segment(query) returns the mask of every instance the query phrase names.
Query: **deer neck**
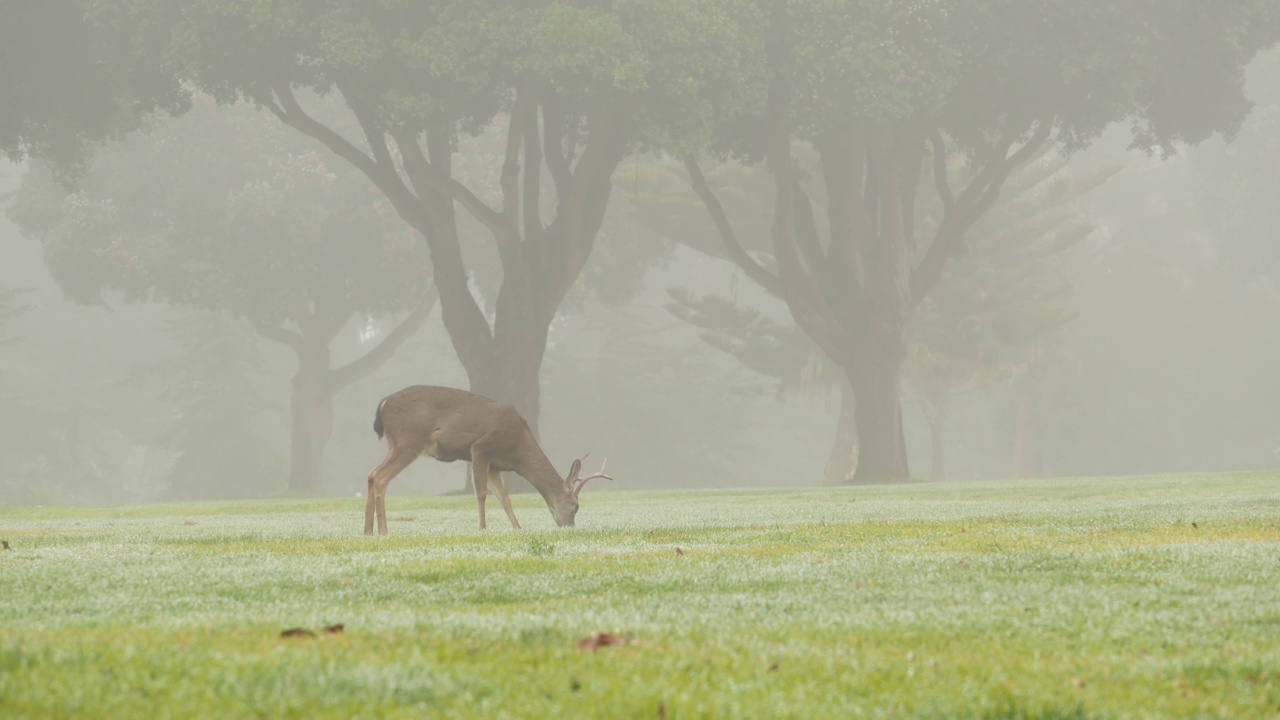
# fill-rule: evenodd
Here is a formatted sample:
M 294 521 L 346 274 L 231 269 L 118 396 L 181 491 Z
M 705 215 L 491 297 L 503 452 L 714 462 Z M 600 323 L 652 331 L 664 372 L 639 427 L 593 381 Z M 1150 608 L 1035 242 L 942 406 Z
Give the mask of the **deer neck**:
M 516 472 L 527 480 L 542 496 L 549 506 L 562 507 L 572 504 L 573 499 L 565 487 L 565 480 L 539 447 L 534 443 L 522 457 L 520 467 L 515 468 Z

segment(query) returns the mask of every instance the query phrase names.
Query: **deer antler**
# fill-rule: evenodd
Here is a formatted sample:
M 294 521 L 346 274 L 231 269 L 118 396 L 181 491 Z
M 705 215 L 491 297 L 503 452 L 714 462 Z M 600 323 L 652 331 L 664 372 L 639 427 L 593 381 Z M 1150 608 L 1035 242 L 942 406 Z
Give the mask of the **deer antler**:
M 607 457 L 602 462 L 600 470 L 594 474 L 584 477 L 577 478 L 576 483 L 572 491 L 572 495 L 576 498 L 579 494 L 581 490 L 590 479 L 603 478 L 611 481 L 615 479 L 604 473 L 607 462 Z M 588 453 L 576 459 L 578 464 L 590 454 Z

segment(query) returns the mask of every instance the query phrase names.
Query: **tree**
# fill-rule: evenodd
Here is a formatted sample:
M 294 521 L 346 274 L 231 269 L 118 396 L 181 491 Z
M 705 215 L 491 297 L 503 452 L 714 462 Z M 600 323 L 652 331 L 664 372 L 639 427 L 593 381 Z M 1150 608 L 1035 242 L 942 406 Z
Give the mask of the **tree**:
M 180 307 L 228 313 L 249 319 L 262 337 L 289 347 L 298 360 L 292 391 L 290 492 L 315 493 L 320 488 L 323 454 L 332 430 L 332 397 L 343 388 L 377 369 L 426 318 L 435 300 L 424 285 L 425 251 L 365 178 L 313 150 L 273 120 L 248 107 L 222 108 L 201 100 L 189 114 L 103 150 L 87 168 L 77 192 L 69 192 L 44 171 L 30 173 L 10 213 L 24 231 L 41 238 L 49 271 L 72 300 L 101 304 L 108 293 L 120 293 L 126 302 L 156 300 Z M 351 321 L 398 314 L 407 317 L 362 356 L 335 368 L 329 344 Z
M 111 28 L 135 26 L 151 59 L 224 102 L 247 98 L 325 146 L 370 178 L 429 248 L 445 326 L 474 392 L 514 403 L 536 431 L 540 401 L 539 375 L 549 326 L 592 251 L 610 198 L 612 172 L 636 144 L 688 142 L 703 133 L 711 105 L 734 106 L 742 83 L 729 81 L 743 62 L 739 24 L 749 4 L 705 1 L 676 3 L 648 0 L 609 4 L 529 3 L 395 0 L 361 7 L 290 0 L 266 4 L 246 1 L 195 4 L 173 0 L 105 0 L 99 4 Z M 503 271 L 491 322 L 471 290 L 458 235 L 457 204 L 489 231 Z M 493 123 L 500 123 L 507 142 L 488 172 L 501 192 L 492 203 L 458 180 L 452 166 L 459 135 Z M 315 116 L 298 96 L 298 89 L 339 93 L 357 122 L 358 141 Z
M 136 126 L 153 109 L 160 108 L 176 112 L 185 108 L 186 95 L 172 77 L 162 73 L 159 67 L 136 61 L 127 30 L 109 31 L 85 17 L 93 3 L 88 0 L 44 0 L 34 3 L 6 3 L 0 28 L 0 150 L 15 162 L 30 155 L 47 159 L 59 168 L 68 169 L 82 160 L 87 144 L 117 137 Z
M 768 65 L 768 96 L 760 110 L 742 115 L 727 114 L 713 150 L 765 160 L 775 184 L 774 236 L 776 272 L 742 252 L 732 224 L 692 154 L 685 157 L 691 184 L 714 220 L 730 255 L 750 277 L 785 298 L 796 322 L 845 373 L 856 395 L 860 450 L 858 478 L 863 481 L 894 481 L 908 478 L 900 401 L 909 320 L 932 290 L 966 234 L 994 203 L 1011 173 L 1050 144 L 1068 153 L 1088 145 L 1110 122 L 1129 121 L 1136 147 L 1170 153 L 1178 143 L 1196 143 L 1217 132 L 1232 137 L 1249 108 L 1242 89 L 1244 64 L 1280 36 L 1280 6 L 1259 0 L 1209 4 L 1191 0 L 1116 4 L 1094 0 L 992 1 L 956 3 L 828 1 L 771 4 L 759 41 Z M 938 223 L 922 224 L 919 209 L 931 191 L 943 210 Z M 813 166 L 796 162 L 793 149 L 797 140 L 811 142 L 818 156 Z M 821 223 L 812 198 L 819 178 L 827 201 Z M 962 179 L 949 166 L 951 157 L 963 157 L 967 168 Z
M 932 456 L 931 480 L 947 480 L 944 428 L 953 395 L 965 390 L 1020 379 L 1018 422 L 1015 443 L 1015 475 L 1027 476 L 1034 446 L 1035 380 L 1045 347 L 1074 315 L 1066 301 L 1072 285 L 1061 268 L 1060 255 L 1092 232 L 1094 226 L 1080 219 L 1076 201 L 1115 174 L 1119 166 L 1110 166 L 1086 173 L 1066 173 L 1067 160 L 1060 156 L 1046 156 L 1025 166 L 1011 176 L 1001 197 L 968 234 L 964 252 L 950 261 L 934 291 L 921 301 L 908 331 L 908 357 L 905 373 L 931 431 Z

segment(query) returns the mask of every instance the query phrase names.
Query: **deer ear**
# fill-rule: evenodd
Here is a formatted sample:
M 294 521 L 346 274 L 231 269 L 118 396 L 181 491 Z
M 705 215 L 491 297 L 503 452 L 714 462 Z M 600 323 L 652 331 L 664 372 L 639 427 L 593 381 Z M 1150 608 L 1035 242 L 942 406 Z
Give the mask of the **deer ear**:
M 575 459 L 572 464 L 566 480 L 567 484 L 572 485 L 579 477 L 581 465 L 581 459 Z

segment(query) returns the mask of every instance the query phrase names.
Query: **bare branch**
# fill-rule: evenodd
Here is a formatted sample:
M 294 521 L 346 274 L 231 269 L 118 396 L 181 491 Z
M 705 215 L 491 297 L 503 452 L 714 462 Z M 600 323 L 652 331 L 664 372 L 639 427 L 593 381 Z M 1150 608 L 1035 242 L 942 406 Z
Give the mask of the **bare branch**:
M 558 196 L 563 195 L 567 190 L 571 173 L 565 149 L 565 140 L 563 135 L 565 120 L 560 99 L 553 89 L 548 89 L 543 93 L 542 110 L 543 153 Z
M 438 295 L 433 287 L 421 304 L 372 349 L 359 358 L 331 372 L 332 386 L 335 392 L 372 373 L 384 364 L 407 339 L 420 328 L 435 307 Z
M 1010 155 L 1010 149 L 1018 136 L 1025 132 L 1026 127 L 1012 122 L 1001 140 L 988 154 L 989 161 L 956 200 L 951 210 L 944 216 L 920 265 L 911 272 L 910 286 L 913 303 L 919 303 L 937 283 L 956 244 L 964 234 L 998 198 L 1002 185 L 1012 171 L 1032 157 L 1048 138 L 1051 125 L 1048 120 L 1039 120 L 1030 139 Z
M 941 199 L 945 215 L 951 212 L 955 201 L 947 174 L 946 157 L 946 146 L 940 131 L 935 127 L 932 132 L 930 140 L 932 147 L 934 179 L 936 191 Z
M 523 138 L 524 157 L 523 218 L 524 236 L 526 240 L 539 240 L 544 230 L 540 207 L 541 193 L 540 184 L 544 152 L 538 126 L 538 107 L 535 96 L 522 111 L 518 119 Z M 513 130 L 517 117 L 513 114 Z M 532 95 L 533 90 L 526 90 Z
M 269 325 L 259 319 L 251 318 L 251 322 L 256 332 L 262 337 L 267 340 L 285 345 L 297 351 L 302 348 L 303 338 L 299 333 L 279 326 Z
M 439 171 L 424 155 L 416 136 L 404 131 L 393 131 L 392 135 L 400 150 L 403 159 L 405 170 L 414 186 L 420 194 L 430 191 L 440 193 L 458 202 L 474 217 L 492 231 L 498 232 L 506 227 L 502 216 L 490 207 L 461 183 Z
M 423 206 L 390 166 L 382 167 L 372 158 L 336 132 L 313 118 L 302 109 L 288 84 L 284 82 L 277 82 L 272 87 L 279 104 L 266 97 L 258 100 L 284 123 L 319 141 L 336 154 L 346 160 L 372 180 L 389 200 L 403 219 L 425 235 L 429 233 L 430 221 Z
M 690 182 L 694 191 L 702 201 L 716 226 L 730 260 L 743 269 L 746 274 L 770 294 L 780 297 L 783 295 L 781 280 L 749 255 L 740 242 L 718 198 L 710 188 L 695 158 L 690 155 L 684 155 L 684 163 L 690 177 Z
M 356 117 L 369 143 L 376 163 L 385 168 L 394 169 L 386 142 L 386 132 L 376 121 L 367 100 L 354 84 L 340 82 L 336 85 Z

